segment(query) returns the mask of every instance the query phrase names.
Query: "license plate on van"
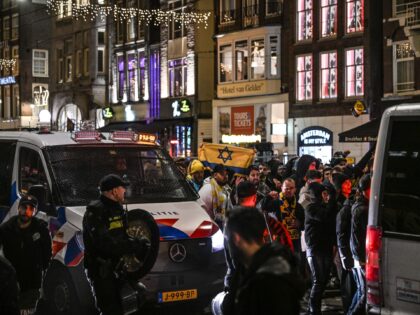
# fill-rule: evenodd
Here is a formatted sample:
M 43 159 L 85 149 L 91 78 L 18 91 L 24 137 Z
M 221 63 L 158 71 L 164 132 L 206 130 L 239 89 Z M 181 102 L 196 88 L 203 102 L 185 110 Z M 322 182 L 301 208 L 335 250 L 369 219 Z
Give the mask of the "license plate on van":
M 191 289 L 187 290 L 173 291 L 163 292 L 159 292 L 158 295 L 158 302 L 161 303 L 170 302 L 181 301 L 186 300 L 197 299 L 198 295 L 198 293 L 197 289 Z

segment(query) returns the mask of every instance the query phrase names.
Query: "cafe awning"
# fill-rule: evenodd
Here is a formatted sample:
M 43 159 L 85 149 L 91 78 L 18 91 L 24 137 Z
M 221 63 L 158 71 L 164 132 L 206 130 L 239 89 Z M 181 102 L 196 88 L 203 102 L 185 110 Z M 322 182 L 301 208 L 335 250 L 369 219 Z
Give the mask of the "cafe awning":
M 379 130 L 380 123 L 380 119 L 374 119 L 362 125 L 349 130 L 343 132 L 339 134 L 339 142 L 373 142 L 377 141 L 377 138 Z

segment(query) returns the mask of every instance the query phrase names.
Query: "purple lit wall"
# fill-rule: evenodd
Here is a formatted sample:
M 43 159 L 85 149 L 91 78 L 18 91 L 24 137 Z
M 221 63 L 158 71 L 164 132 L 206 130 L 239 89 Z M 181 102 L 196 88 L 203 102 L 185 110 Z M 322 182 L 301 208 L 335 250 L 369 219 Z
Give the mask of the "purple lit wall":
M 149 57 L 150 63 L 150 67 L 149 65 L 150 71 L 150 118 L 159 118 L 160 114 L 160 61 L 159 50 L 158 49 L 151 51 L 150 58 Z

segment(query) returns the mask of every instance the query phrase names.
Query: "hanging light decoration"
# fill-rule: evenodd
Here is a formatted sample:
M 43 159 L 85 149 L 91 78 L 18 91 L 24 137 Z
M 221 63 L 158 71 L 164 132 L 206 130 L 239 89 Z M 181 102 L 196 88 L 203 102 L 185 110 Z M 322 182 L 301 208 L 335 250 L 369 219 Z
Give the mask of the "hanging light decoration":
M 4 70 L 2 69 L 9 70 L 13 70 L 15 66 L 16 62 L 16 59 L 0 59 L 0 70 Z
M 208 27 L 208 23 L 211 13 L 209 12 L 178 12 L 167 10 L 156 9 L 124 8 L 117 5 L 110 6 L 87 3 L 77 4 L 79 3 L 68 3 L 72 0 L 65 1 L 61 0 L 47 0 L 47 12 L 51 15 L 59 16 L 63 7 L 71 8 L 71 15 L 75 20 L 93 21 L 98 17 L 104 19 L 108 16 L 112 16 L 116 22 L 127 21 L 137 17 L 139 23 L 154 24 L 155 26 L 162 25 L 166 26 L 173 22 L 180 22 L 186 25 L 195 25 L 199 28 L 202 24 L 206 28 Z

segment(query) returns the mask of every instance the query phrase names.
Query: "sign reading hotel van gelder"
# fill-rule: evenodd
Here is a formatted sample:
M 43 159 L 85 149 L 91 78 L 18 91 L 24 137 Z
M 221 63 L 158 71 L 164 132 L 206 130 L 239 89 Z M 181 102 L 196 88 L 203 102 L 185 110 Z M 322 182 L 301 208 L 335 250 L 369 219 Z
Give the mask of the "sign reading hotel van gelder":
M 15 77 L 13 76 L 9 76 L 5 77 L 0 77 L 0 85 L 6 85 L 15 84 L 16 82 Z
M 333 139 L 333 135 L 331 131 L 323 127 L 318 126 L 309 127 L 304 129 L 299 133 L 298 140 L 298 147 L 307 146 L 332 146 Z
M 231 107 L 231 135 L 252 135 L 254 132 L 254 106 L 245 106 L 241 107 Z

